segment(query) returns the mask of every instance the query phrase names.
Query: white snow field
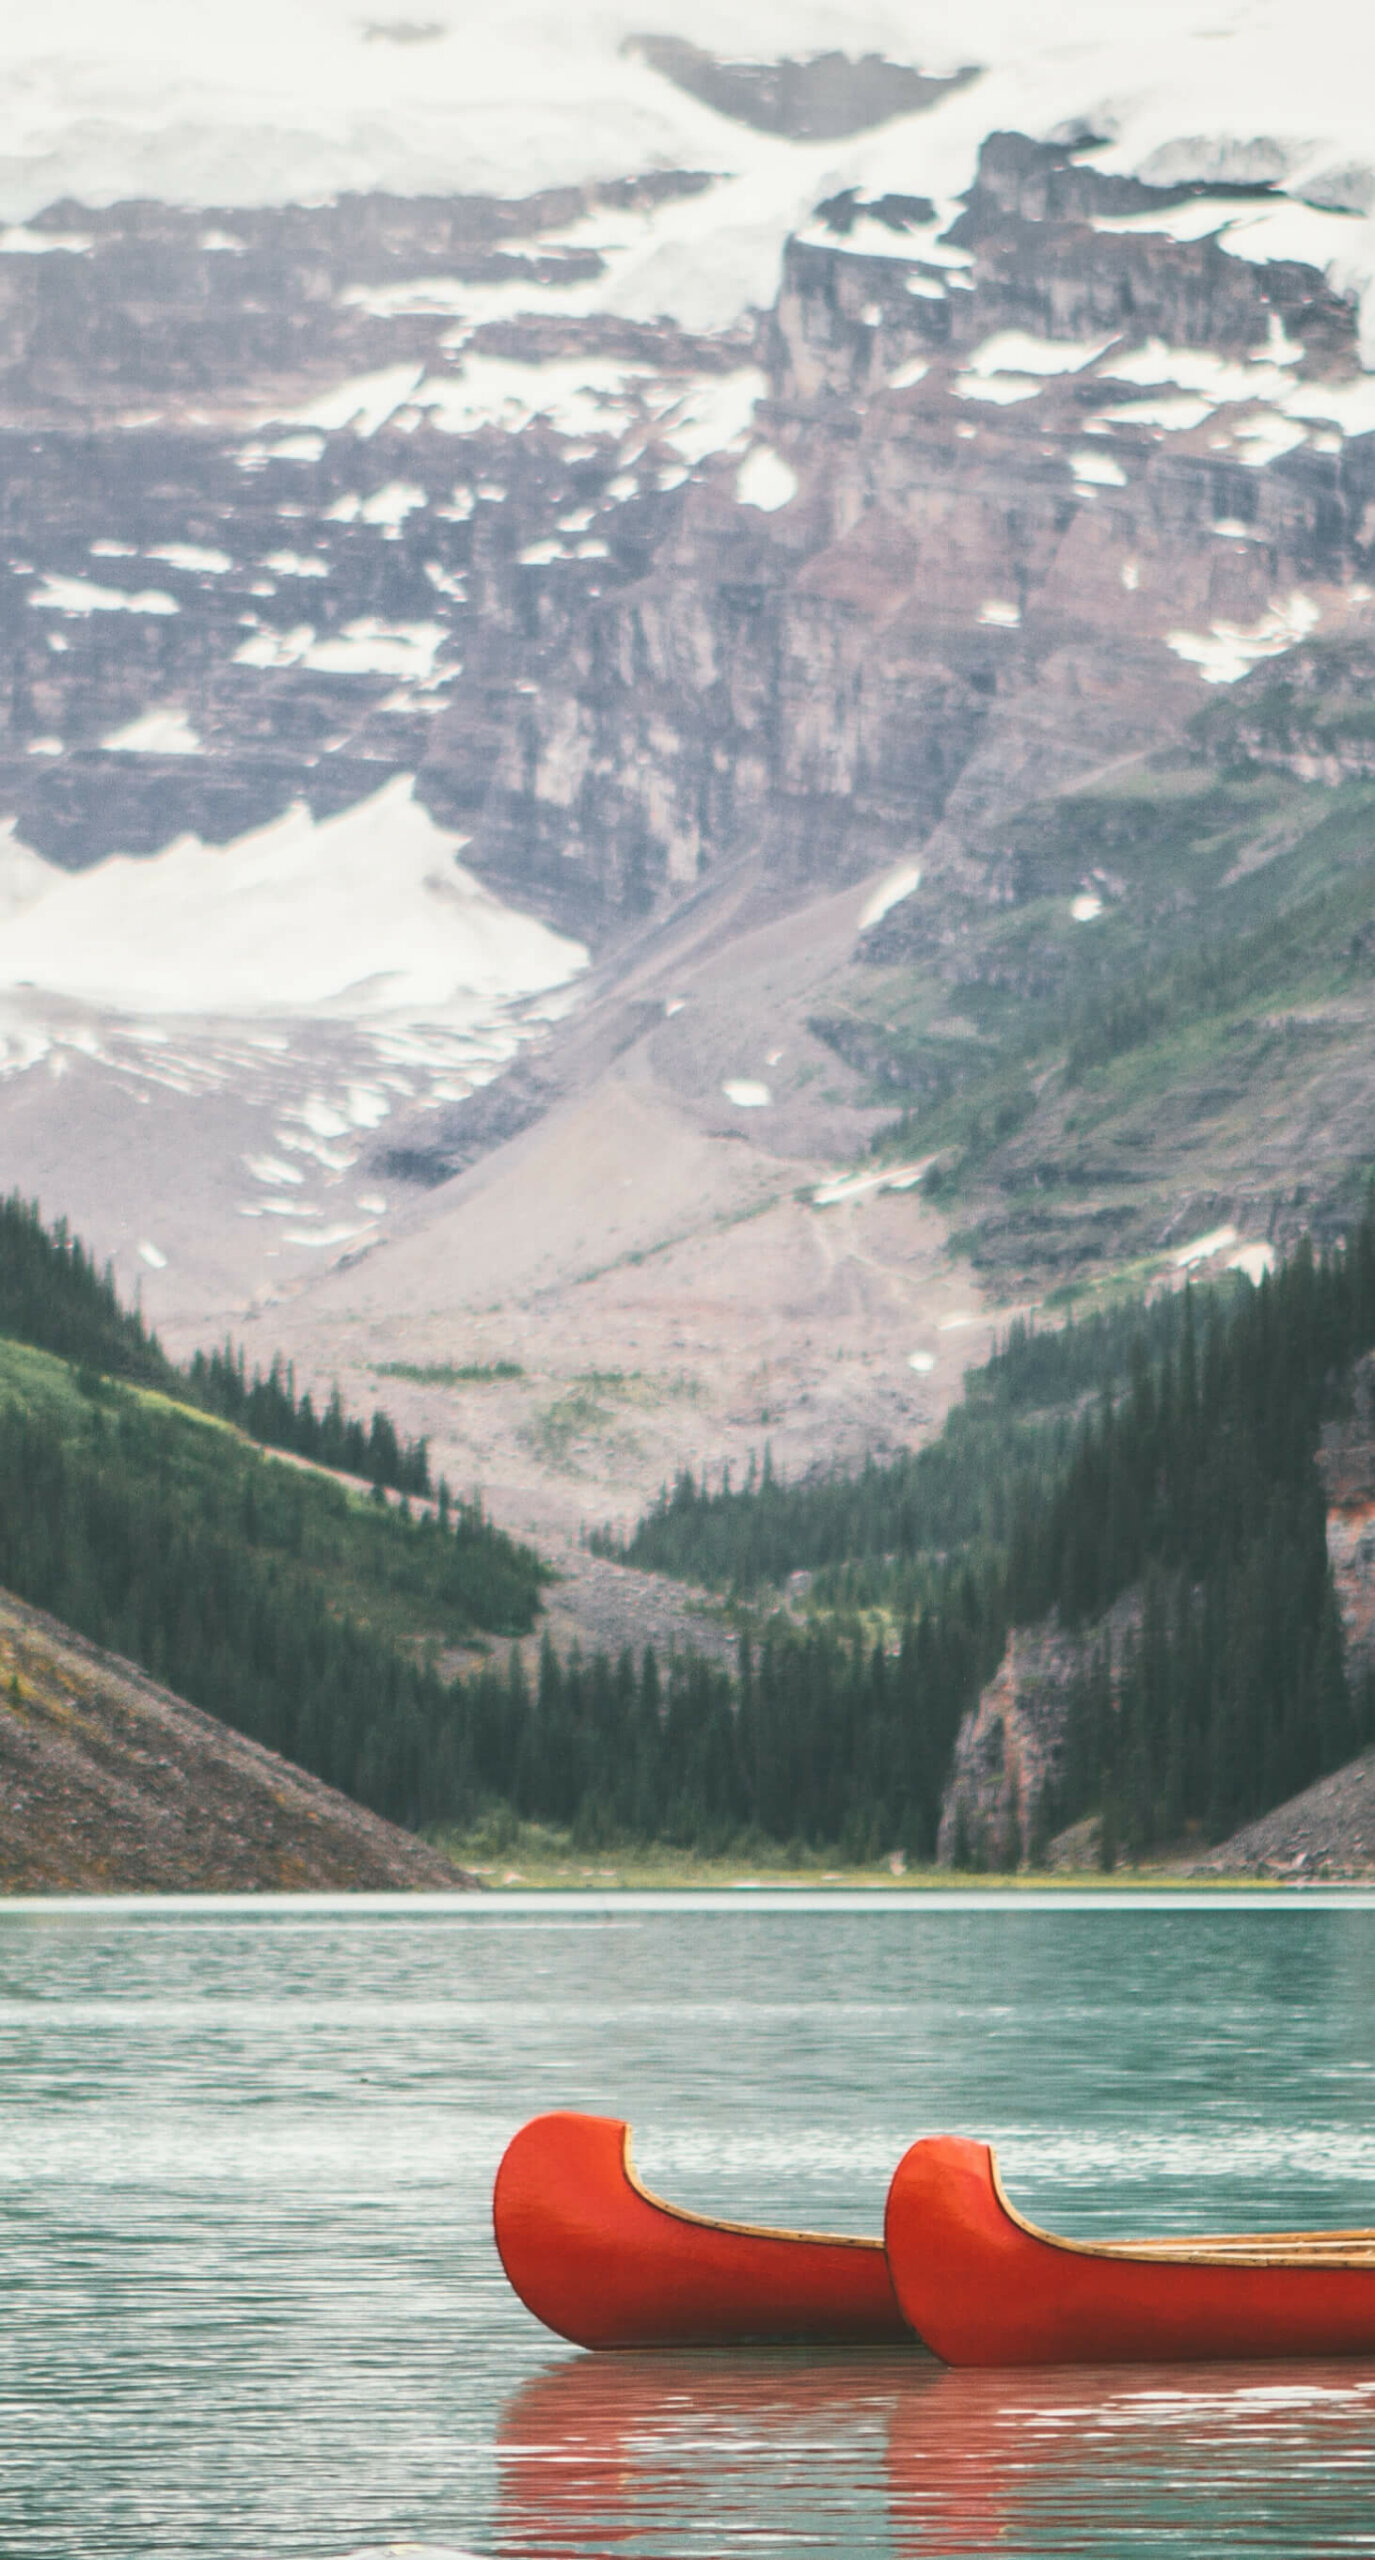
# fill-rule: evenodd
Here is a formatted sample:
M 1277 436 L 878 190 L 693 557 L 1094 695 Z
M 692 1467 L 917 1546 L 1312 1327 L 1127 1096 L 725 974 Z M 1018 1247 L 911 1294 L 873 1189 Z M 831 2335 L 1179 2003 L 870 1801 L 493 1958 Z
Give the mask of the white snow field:
M 0 989 L 51 994 L 124 1015 L 478 1023 L 505 1006 L 564 986 L 587 963 L 584 948 L 506 907 L 458 863 L 459 838 L 435 825 L 400 775 L 363 803 L 317 823 L 303 805 L 220 848 L 185 835 L 154 856 L 115 855 L 84 872 L 64 873 L 15 841 L 12 826 L 0 835 L 0 907 L 6 926 L 0 957 Z
M 619 249 L 593 301 L 635 317 L 671 316 L 709 328 L 773 299 L 782 239 L 834 190 L 923 192 L 944 206 L 968 185 L 981 139 L 993 129 L 1103 137 L 1096 162 L 1162 183 L 1280 184 L 1280 203 L 1217 202 L 1188 216 L 1240 256 L 1300 255 L 1358 291 L 1375 275 L 1375 15 L 1347 0 L 1121 0 L 1095 11 L 1017 0 L 821 0 L 551 0 L 510 0 L 500 12 L 453 11 L 418 42 L 416 25 L 339 0 L 242 0 L 236 9 L 190 13 L 172 0 L 10 0 L 0 23 L 0 222 L 8 255 L 54 254 L 56 243 L 24 226 L 63 197 L 98 205 L 136 196 L 229 207 L 317 200 L 348 190 L 508 192 L 676 167 L 720 173 L 714 188 L 615 229 Z M 842 142 L 795 142 L 749 130 L 682 93 L 625 45 L 645 31 L 681 35 L 729 60 L 873 50 L 937 73 L 978 64 L 982 75 L 927 110 Z M 1375 361 L 1375 318 L 1368 319 L 1367 361 Z

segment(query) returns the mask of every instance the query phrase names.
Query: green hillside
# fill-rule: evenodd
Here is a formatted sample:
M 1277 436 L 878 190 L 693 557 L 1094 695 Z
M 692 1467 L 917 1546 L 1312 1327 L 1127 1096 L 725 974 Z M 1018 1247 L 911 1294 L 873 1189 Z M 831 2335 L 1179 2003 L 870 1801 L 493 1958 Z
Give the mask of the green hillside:
M 208 1355 L 198 1351 L 184 1369 L 176 1367 L 146 1328 L 140 1311 L 121 1306 L 109 1269 L 102 1271 L 63 1220 L 47 1228 L 38 1205 L 15 1194 L 0 1200 L 0 1333 L 81 1363 L 94 1373 L 143 1383 L 237 1423 L 255 1440 L 408 1493 L 426 1494 L 431 1490 L 426 1444 L 402 1441 L 386 1414 L 375 1411 L 368 1426 L 344 1412 L 337 1387 L 323 1413 L 316 1412 L 309 1394 L 297 1396 L 293 1374 L 276 1358 L 267 1373 L 247 1373 L 244 1358 L 230 1343 Z
M 949 881 L 928 913 L 918 892 L 869 937 L 869 965 L 850 972 L 847 1005 L 813 1026 L 865 1076 L 871 1101 L 894 1106 L 880 1149 L 937 1158 L 928 1180 L 977 1265 L 1004 1281 L 1071 1282 L 1153 1252 L 1185 1198 L 1286 1205 L 1295 1224 L 1336 1232 L 1351 1208 L 1367 1156 L 1375 1018 L 1375 780 L 1340 773 L 1339 750 L 1356 766 L 1365 750 L 1351 649 L 1310 647 L 1288 683 L 1261 668 L 1198 721 L 1192 751 L 1132 760 L 1091 787 L 1030 804 L 977 851 L 995 889 L 964 900 Z
M 442 1500 L 422 1515 L 261 1450 L 235 1428 L 152 1389 L 9 1339 L 0 1339 L 0 1585 L 130 1659 L 187 1698 L 390 1817 L 410 1824 L 454 1815 L 462 1800 L 456 1694 L 433 1666 L 443 1646 L 523 1633 L 534 1624 L 545 1574 L 537 1557 L 499 1533 L 474 1506 Z

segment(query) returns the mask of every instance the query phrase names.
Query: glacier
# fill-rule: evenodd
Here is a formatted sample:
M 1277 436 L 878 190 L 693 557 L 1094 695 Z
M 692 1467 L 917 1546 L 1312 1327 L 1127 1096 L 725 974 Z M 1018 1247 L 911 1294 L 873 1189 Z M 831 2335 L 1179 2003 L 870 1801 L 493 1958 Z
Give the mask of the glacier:
M 348 0 L 255 0 L 189 18 L 169 0 L 124 0 L 117 13 L 86 0 L 12 0 L 0 29 L 0 215 L 9 249 L 23 255 L 29 218 L 64 197 L 97 206 L 136 196 L 225 207 L 316 201 L 346 192 L 519 192 L 661 168 L 708 170 L 718 181 L 705 196 L 656 208 L 627 256 L 611 261 L 602 306 L 704 328 L 772 300 L 783 240 L 828 193 L 906 188 L 947 203 L 969 186 L 980 140 L 1010 127 L 1043 139 L 1094 136 L 1098 166 L 1157 182 L 1277 186 L 1293 205 L 1276 206 L 1240 254 L 1299 254 L 1324 265 L 1339 288 L 1364 291 L 1375 271 L 1375 145 L 1367 102 L 1375 85 L 1375 20 L 1340 0 L 1117 0 L 1110 11 L 1066 14 L 1019 0 L 969 0 L 957 16 L 927 0 L 695 1 L 691 31 L 696 44 L 734 59 L 870 49 L 937 74 L 976 64 L 980 75 L 924 108 L 846 140 L 794 140 L 745 127 L 677 87 L 628 46 L 634 36 L 682 32 L 664 7 L 527 0 L 483 22 L 436 24 L 433 42 L 385 42 L 391 21 L 363 22 Z

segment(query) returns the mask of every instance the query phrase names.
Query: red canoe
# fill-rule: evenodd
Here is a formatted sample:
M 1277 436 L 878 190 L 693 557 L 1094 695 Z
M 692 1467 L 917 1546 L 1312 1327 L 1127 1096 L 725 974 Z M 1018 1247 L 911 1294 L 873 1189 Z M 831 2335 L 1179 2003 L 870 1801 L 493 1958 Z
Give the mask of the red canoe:
M 949 2365 L 978 2366 L 1375 2354 L 1375 2230 L 1306 2234 L 1282 2233 L 1087 2244 L 1056 2238 L 1017 2214 L 1004 2193 L 990 2145 L 946 2136 L 914 2143 L 894 2174 L 886 2214 L 887 2257 L 897 2298 L 911 2328 Z
M 583 2347 L 615 2347 L 730 2343 L 752 2340 L 895 2342 L 910 2337 L 895 2299 L 882 2241 L 758 2228 L 683 2211 L 660 2200 L 642 2185 L 632 2165 L 630 2126 L 619 2120 L 557 2112 L 535 2119 L 513 2138 L 498 2169 L 493 2206 L 496 2243 L 508 2278 L 527 2307 L 547 2326 Z

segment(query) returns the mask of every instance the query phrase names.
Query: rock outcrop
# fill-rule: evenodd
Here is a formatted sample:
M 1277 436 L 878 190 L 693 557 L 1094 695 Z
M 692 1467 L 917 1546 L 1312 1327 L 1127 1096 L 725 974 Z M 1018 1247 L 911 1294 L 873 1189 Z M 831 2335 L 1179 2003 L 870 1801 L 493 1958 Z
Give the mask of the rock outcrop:
M 1303 364 L 1345 380 L 1354 370 L 1354 308 L 1310 269 L 1231 258 L 1217 241 L 1095 225 L 1169 211 L 1189 192 L 1102 178 L 1066 151 L 993 135 L 962 218 L 938 240 L 896 224 L 882 250 L 855 247 L 849 201 L 790 244 L 760 349 L 769 378 L 752 430 L 776 473 L 766 503 L 750 504 L 735 452 L 698 474 L 671 512 L 639 505 L 639 560 L 611 537 L 621 573 L 580 580 L 561 558 L 538 571 L 508 541 L 477 543 L 472 588 L 482 640 L 431 739 L 424 781 L 435 802 L 476 813 L 475 857 L 485 869 L 598 929 L 690 886 L 706 868 L 762 846 L 781 881 L 854 877 L 936 835 L 935 858 L 968 881 L 971 820 L 1006 816 L 1029 792 L 1169 735 L 1187 720 L 1215 625 L 1263 633 L 1277 598 L 1302 588 L 1312 613 L 1344 615 L 1370 566 L 1375 460 L 1363 442 L 1308 436 L 1269 407 L 1290 377 L 1265 351 L 1304 346 Z M 1211 363 L 1219 397 L 1182 396 L 1173 366 Z M 1136 350 L 1127 380 L 1113 378 L 1111 348 Z
M 1359 1676 L 1375 1668 L 1375 1355 L 1366 1355 L 1354 1367 L 1348 1412 L 1324 1429 L 1320 1460 L 1327 1499 L 1327 1543 L 1350 1669 Z
M 625 49 L 638 55 L 677 86 L 727 116 L 760 131 L 802 139 L 838 138 L 865 131 L 898 116 L 927 108 L 974 76 L 971 69 L 936 77 L 872 54 L 854 60 L 836 51 L 801 60 L 762 62 L 725 61 L 679 37 L 645 35 L 630 40 Z
M 426 1845 L 147 1679 L 133 1666 L 90 1645 L 36 1609 L 0 1594 L 0 1894 L 191 1891 L 230 1892 L 317 1890 L 448 1891 L 475 1887 L 475 1880 Z
M 1071 1699 L 1093 1655 L 1101 1651 L 1106 1637 L 1112 1663 L 1120 1660 L 1124 1642 L 1140 1623 L 1139 1601 L 1129 1593 L 1098 1626 L 1071 1634 L 1053 1621 L 1011 1632 L 998 1670 L 960 1725 L 942 1805 L 937 1844 L 938 1863 L 953 1868 L 1011 1872 L 1042 1859 L 1052 1831 L 1055 1796 L 1062 1776 L 1065 1735 Z
M 1286 771 L 1303 781 L 1333 785 L 1375 776 L 1375 647 L 1367 640 L 1352 644 L 1316 643 L 1293 648 L 1262 680 L 1254 677 L 1211 707 L 1194 726 L 1200 743 L 1218 764 L 1261 766 Z

